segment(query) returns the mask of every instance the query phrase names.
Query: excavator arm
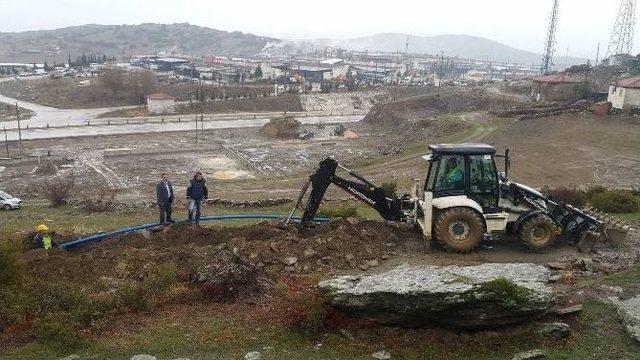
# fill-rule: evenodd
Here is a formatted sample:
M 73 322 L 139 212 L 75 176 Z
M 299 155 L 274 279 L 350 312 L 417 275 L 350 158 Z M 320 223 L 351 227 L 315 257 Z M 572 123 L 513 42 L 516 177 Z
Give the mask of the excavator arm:
M 291 214 L 292 215 L 302 202 L 305 194 L 310 186 L 311 192 L 302 216 L 301 227 L 314 219 L 316 215 L 328 187 L 333 184 L 374 209 L 380 214 L 382 218 L 388 221 L 402 221 L 405 217 L 402 208 L 402 199 L 392 198 L 388 198 L 384 190 L 380 187 L 369 181 L 360 175 L 342 166 L 335 160 L 331 158 L 327 158 L 320 163 L 315 173 L 310 176 L 309 180 L 305 185 Z M 354 178 L 355 180 L 346 179 L 335 174 L 339 168 Z

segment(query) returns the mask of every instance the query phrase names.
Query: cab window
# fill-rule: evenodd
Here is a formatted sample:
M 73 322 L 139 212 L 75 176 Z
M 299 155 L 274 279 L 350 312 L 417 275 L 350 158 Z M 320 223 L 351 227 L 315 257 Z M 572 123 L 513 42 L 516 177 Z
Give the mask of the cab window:
M 464 191 L 465 176 L 464 171 L 464 158 L 461 156 L 443 156 L 440 160 L 436 177 L 434 191 L 439 192 Z
M 469 188 L 470 192 L 481 204 L 485 208 L 495 206 L 497 202 L 497 177 L 494 161 L 490 155 L 473 155 L 469 157 Z

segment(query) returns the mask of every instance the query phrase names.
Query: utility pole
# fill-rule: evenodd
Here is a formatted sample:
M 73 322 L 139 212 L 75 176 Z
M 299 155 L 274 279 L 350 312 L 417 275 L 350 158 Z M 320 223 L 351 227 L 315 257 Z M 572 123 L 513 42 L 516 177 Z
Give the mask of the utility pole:
M 21 132 L 21 127 L 19 113 L 19 108 L 17 103 L 16 101 L 15 107 L 17 122 L 18 127 L 19 143 L 20 158 L 22 158 L 23 154 L 23 148 Z
M 8 138 L 6 126 L 4 126 L 5 143 L 6 157 L 10 159 L 9 148 Z
M 198 142 L 198 117 L 199 116 L 195 115 L 195 143 L 197 146 Z
M 598 43 L 597 50 L 595 65 L 596 66 L 597 66 L 599 61 L 600 47 L 601 43 Z

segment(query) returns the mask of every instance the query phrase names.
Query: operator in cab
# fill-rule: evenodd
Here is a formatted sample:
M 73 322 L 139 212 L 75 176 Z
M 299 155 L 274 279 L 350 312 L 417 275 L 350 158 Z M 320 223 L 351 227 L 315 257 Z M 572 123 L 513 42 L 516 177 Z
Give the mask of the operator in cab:
M 446 165 L 447 187 L 450 190 L 464 190 L 464 180 L 463 171 L 461 166 L 456 158 L 449 158 Z

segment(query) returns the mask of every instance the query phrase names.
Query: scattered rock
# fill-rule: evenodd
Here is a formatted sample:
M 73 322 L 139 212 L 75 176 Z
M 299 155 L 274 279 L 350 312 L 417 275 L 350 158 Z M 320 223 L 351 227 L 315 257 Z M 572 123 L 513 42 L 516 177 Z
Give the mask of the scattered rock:
M 556 270 L 567 270 L 571 268 L 572 266 L 572 264 L 565 262 L 550 262 L 546 264 L 545 264 L 549 269 Z
M 298 262 L 298 259 L 295 257 L 287 257 L 282 260 L 282 261 L 285 265 L 290 266 L 292 266 Z
M 547 283 L 551 272 L 543 265 L 529 264 L 485 264 L 477 266 L 411 266 L 405 265 L 384 273 L 366 276 L 344 276 L 320 282 L 318 287 L 334 307 L 352 315 L 376 320 L 382 323 L 406 326 L 418 326 L 432 324 L 468 329 L 493 327 L 518 323 L 540 316 L 553 307 L 556 297 Z M 364 263 L 361 269 L 368 266 Z
M 360 221 L 356 218 L 352 217 L 348 217 L 346 220 L 349 224 L 353 225 L 357 225 L 359 222 Z
M 138 354 L 140 355 L 136 355 L 132 356 L 130 360 L 156 360 L 156 357 L 151 355 L 143 354 Z
M 72 354 L 58 360 L 76 360 L 80 359 L 80 356 L 76 354 Z
M 377 260 L 375 259 L 371 260 L 370 260 L 366 262 L 366 265 L 369 267 L 377 267 L 379 264 Z
M 253 352 L 248 352 L 244 357 L 245 360 L 259 360 L 262 358 L 262 354 L 260 352 L 256 351 L 251 351 Z
M 629 335 L 639 341 L 640 341 L 640 296 L 637 296 L 628 300 L 619 302 L 617 306 L 617 310 L 618 314 L 622 321 Z
M 345 259 L 348 261 L 351 261 L 355 259 L 354 255 L 350 253 L 349 253 L 345 255 Z
M 542 359 L 546 358 L 546 353 L 544 350 L 538 349 L 533 349 L 535 350 L 531 350 L 524 352 L 519 353 L 515 355 L 512 359 L 513 360 L 521 360 L 538 359 Z
M 373 358 L 381 360 L 388 359 L 392 358 L 391 357 L 391 354 L 387 351 L 382 350 L 377 352 L 376 352 L 371 355 Z
M 559 322 L 554 322 L 552 323 L 548 323 L 544 324 L 542 328 L 539 331 L 542 335 L 551 336 L 557 339 L 562 339 L 567 337 L 571 335 L 571 330 L 569 325 L 565 323 Z
M 624 289 L 622 287 L 616 286 L 610 286 L 602 284 L 600 287 L 602 290 L 608 293 L 612 293 L 616 295 L 621 295 L 624 293 Z
M 562 276 L 560 274 L 556 274 L 551 276 L 550 275 L 549 282 L 560 282 L 562 280 Z
M 313 249 L 310 248 L 304 251 L 304 253 L 305 257 L 310 258 L 315 256 L 319 253 Z
M 129 273 L 127 270 L 127 264 L 123 262 L 119 262 L 116 264 L 115 271 L 116 275 L 121 278 L 122 278 L 126 277 Z
M 583 310 L 583 306 L 582 304 L 578 304 L 576 305 L 555 310 L 554 313 L 560 315 L 573 315 L 581 313 Z

